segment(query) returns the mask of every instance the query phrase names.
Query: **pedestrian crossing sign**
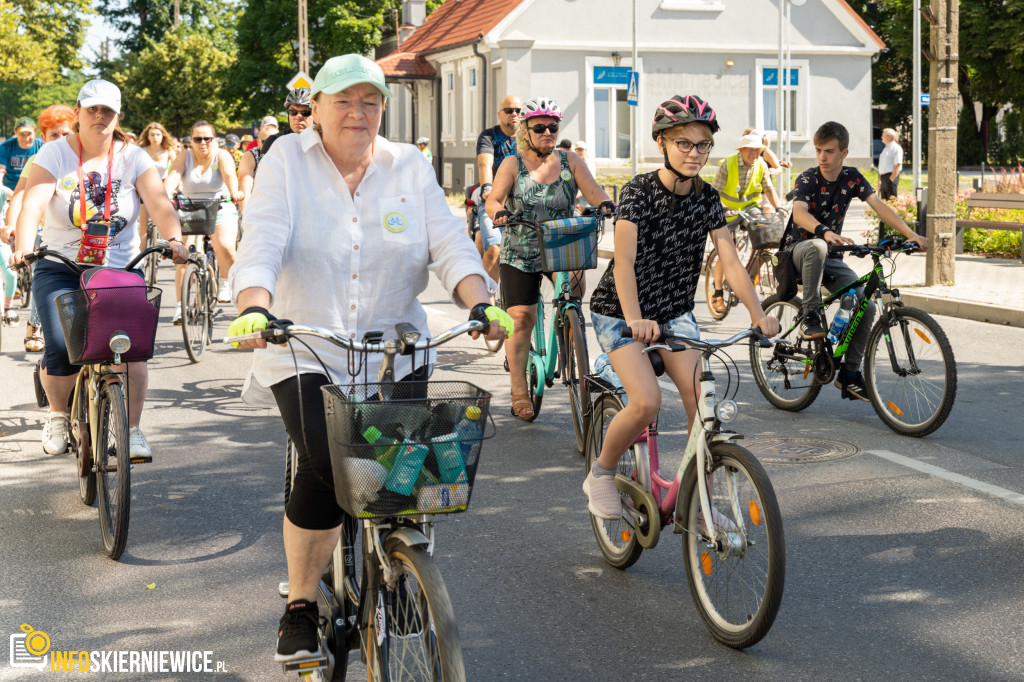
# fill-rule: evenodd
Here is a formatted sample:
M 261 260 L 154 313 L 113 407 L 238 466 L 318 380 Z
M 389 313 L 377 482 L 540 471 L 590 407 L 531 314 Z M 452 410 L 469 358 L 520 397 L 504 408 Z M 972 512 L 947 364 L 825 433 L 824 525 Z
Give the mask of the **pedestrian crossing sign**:
M 637 71 L 630 71 L 629 83 L 627 91 L 627 104 L 631 106 L 637 106 L 638 102 L 638 81 L 639 75 Z
M 286 86 L 289 90 L 302 87 L 312 87 L 312 80 L 304 71 L 299 71 L 287 84 Z

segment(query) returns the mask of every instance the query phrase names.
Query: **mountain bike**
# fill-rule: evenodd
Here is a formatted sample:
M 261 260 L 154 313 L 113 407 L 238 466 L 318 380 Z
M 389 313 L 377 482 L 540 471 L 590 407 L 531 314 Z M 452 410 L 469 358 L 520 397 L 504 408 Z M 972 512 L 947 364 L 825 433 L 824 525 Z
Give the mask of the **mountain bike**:
M 681 537 L 686 578 L 697 612 L 715 640 L 738 650 L 752 646 L 767 634 L 781 605 L 785 574 L 785 544 L 781 515 L 770 480 L 756 457 L 737 443 L 742 436 L 726 428 L 738 415 L 738 405 L 729 397 L 719 400 L 710 360 L 722 349 L 748 339 L 761 348 L 772 344 L 755 330 L 747 330 L 723 341 L 691 339 L 674 335 L 663 325 L 658 341 L 644 350 L 659 375 L 665 370 L 657 349 L 673 352 L 690 349 L 701 351 L 700 396 L 686 447 L 674 479 L 663 476 L 660 469 L 658 442 L 659 419 L 655 419 L 620 458 L 615 480 L 622 502 L 622 517 L 610 521 L 591 515 L 593 531 L 602 555 L 611 566 L 625 570 L 638 560 L 643 550 L 657 546 L 663 529 L 670 526 Z M 611 384 L 598 375 L 588 375 L 587 384 L 597 396 L 585 451 L 588 472 L 600 455 L 609 423 L 624 407 L 622 386 Z M 738 390 L 738 370 L 723 359 L 728 377 L 725 396 Z M 632 329 L 624 328 L 621 335 L 631 337 Z
M 742 263 L 745 256 L 745 268 L 759 295 L 762 299 L 774 293 L 776 287 L 771 259 L 773 252 L 778 246 L 786 225 L 787 215 L 784 209 L 777 209 L 770 218 L 765 216 L 758 207 L 737 211 L 739 224 L 735 233 L 737 251 Z M 732 308 L 739 305 L 739 298 L 734 292 L 727 279 L 723 279 L 723 295 L 725 310 L 721 312 L 716 311 L 711 304 L 715 289 L 713 273 L 720 256 L 715 248 L 708 255 L 703 272 L 705 288 L 705 300 L 711 317 L 716 320 L 722 320 L 727 316 Z
M 533 421 L 539 414 L 546 388 L 552 387 L 557 377 L 568 387 L 573 425 L 578 451 L 583 454 L 591 410 L 590 397 L 583 384 L 582 377 L 591 371 L 585 333 L 585 318 L 582 311 L 583 270 L 597 267 L 596 249 L 604 217 L 597 215 L 553 221 L 538 224 L 515 214 L 508 221 L 509 225 L 527 227 L 537 232 L 540 245 L 542 267 L 545 273 L 550 273 L 553 290 L 551 302 L 551 326 L 545 330 L 545 299 L 543 287 L 539 296 L 532 342 L 525 370 L 529 395 L 533 408 L 533 415 L 525 421 Z
M 194 244 L 189 246 L 189 259 L 186 265 L 181 287 L 182 321 L 181 327 L 187 355 L 194 364 L 200 361 L 207 345 L 212 342 L 213 320 L 215 314 L 219 282 L 217 261 L 209 235 L 202 235 L 202 252 L 198 252 Z
M 75 455 L 80 498 L 88 507 L 97 502 L 103 547 L 110 558 L 117 560 L 125 549 L 129 527 L 131 465 L 150 462 L 152 457 L 131 457 L 127 408 L 129 387 L 126 362 L 145 360 L 152 356 L 161 294 L 160 290 L 145 286 L 140 279 L 140 286 L 83 289 L 63 294 L 55 299 L 71 362 L 82 366 L 69 400 L 70 430 L 70 449 Z M 43 247 L 25 256 L 25 266 L 43 257 L 55 257 L 79 274 L 85 269 L 62 254 Z M 132 270 L 148 255 L 156 252 L 170 258 L 171 250 L 166 244 L 141 251 L 124 269 Z M 117 319 L 111 319 L 110 310 L 117 310 Z
M 318 587 L 321 647 L 318 656 L 284 663 L 283 669 L 322 680 L 345 680 L 349 650 L 359 649 L 370 680 L 465 680 L 465 671 L 456 620 L 444 581 L 432 558 L 435 541 L 433 514 L 463 512 L 468 506 L 483 438 L 483 431 L 473 436 L 456 438 L 436 432 L 452 432 L 455 414 L 478 408 L 481 421 L 486 419 L 491 395 L 467 382 L 394 382 L 395 356 L 422 354 L 466 333 L 486 330 L 484 323 L 468 321 L 427 340 L 409 323 L 395 325 L 397 339 L 385 339 L 382 332 L 370 332 L 358 343 L 323 328 L 273 321 L 268 330 L 225 339 L 226 343 L 261 338 L 277 344 L 299 336 L 315 336 L 348 350 L 350 354 L 384 353 L 384 361 L 374 383 L 324 386 L 325 407 L 331 444 L 331 457 L 338 503 L 350 513 L 332 559 Z M 464 474 L 455 482 L 447 482 L 441 467 L 432 473 L 430 456 L 419 473 L 418 494 L 398 495 L 383 481 L 387 473 L 379 464 L 380 432 L 371 443 L 364 439 L 370 427 L 402 423 L 405 436 L 383 447 L 430 447 L 433 457 L 440 461 L 439 443 L 462 446 Z M 298 453 L 290 443 L 286 450 L 285 495 L 290 497 Z M 422 398 L 393 397 L 395 386 L 417 384 Z M 357 560 L 356 541 L 362 525 L 361 557 Z M 281 583 L 278 593 L 287 598 L 288 583 Z M 419 432 L 413 425 L 423 420 Z
M 939 324 L 926 312 L 903 305 L 898 289 L 889 286 L 887 280 L 893 274 L 895 255 L 920 251 L 917 243 L 890 237 L 876 246 L 859 245 L 833 246 L 832 251 L 846 251 L 857 257 L 871 256 L 873 270 L 851 283 L 833 288 L 833 293 L 823 298 L 818 309 L 822 312 L 851 288 L 864 287 L 856 302 L 853 316 L 834 347 L 825 339 L 810 341 L 801 339 L 798 332 L 802 303 L 799 296 L 784 302 L 773 296 L 762 302 L 766 314 L 778 317 L 782 331 L 776 345 L 770 350 L 751 346 L 750 358 L 755 380 L 762 394 L 775 407 L 789 411 L 800 411 L 812 404 L 823 386 L 831 382 L 872 298 L 880 315 L 870 333 L 864 360 L 864 373 L 868 397 L 879 417 L 889 428 L 903 435 L 919 437 L 932 433 L 944 423 L 954 404 L 957 386 L 957 368 L 950 343 Z M 884 272 L 883 260 L 893 265 L 888 274 Z

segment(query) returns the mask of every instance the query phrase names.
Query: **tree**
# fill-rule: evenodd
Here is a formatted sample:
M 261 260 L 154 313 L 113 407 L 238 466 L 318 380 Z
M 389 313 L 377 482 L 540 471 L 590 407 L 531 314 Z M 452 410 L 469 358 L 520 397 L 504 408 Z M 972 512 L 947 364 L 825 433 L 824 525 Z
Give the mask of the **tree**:
M 0 0 L 0 83 L 49 83 L 59 79 L 61 67 L 75 69 L 82 66 L 77 54 L 83 43 L 90 13 L 89 0 Z
M 182 135 L 195 121 L 205 119 L 221 130 L 232 124 L 218 92 L 227 78 L 234 56 L 217 48 L 212 39 L 203 34 L 186 33 L 184 29 L 168 31 L 160 42 L 152 42 L 123 70 L 113 74 L 114 82 L 120 84 L 125 112 L 124 124 L 129 127 L 140 128 L 152 121 L 160 121 L 176 136 Z
M 123 52 L 134 54 L 140 53 L 149 46 L 149 41 L 160 41 L 173 24 L 173 12 L 174 0 L 97 0 L 97 10 L 123 37 L 116 42 Z M 238 15 L 238 4 L 232 0 L 180 0 L 180 22 L 183 27 L 205 34 L 222 51 L 229 52 L 233 50 L 235 38 L 234 30 Z

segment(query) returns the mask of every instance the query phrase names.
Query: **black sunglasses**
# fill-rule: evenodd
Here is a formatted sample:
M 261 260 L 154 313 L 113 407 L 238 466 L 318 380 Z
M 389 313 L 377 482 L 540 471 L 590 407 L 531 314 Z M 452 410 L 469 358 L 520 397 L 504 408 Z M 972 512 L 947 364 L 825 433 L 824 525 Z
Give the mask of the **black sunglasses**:
M 551 133 L 557 133 L 559 130 L 559 123 L 555 122 L 547 125 L 543 124 L 535 124 L 529 127 L 534 133 L 538 134 L 542 134 L 546 130 Z
M 311 109 L 302 109 L 304 110 L 296 109 L 288 109 L 287 113 L 290 116 L 295 116 L 310 117 L 312 113 Z
M 521 108 L 510 107 L 499 110 L 503 113 L 508 114 L 514 114 L 512 113 L 518 114 L 521 112 Z
M 190 142 L 197 143 L 208 143 L 210 142 L 215 138 L 211 137 L 192 137 Z

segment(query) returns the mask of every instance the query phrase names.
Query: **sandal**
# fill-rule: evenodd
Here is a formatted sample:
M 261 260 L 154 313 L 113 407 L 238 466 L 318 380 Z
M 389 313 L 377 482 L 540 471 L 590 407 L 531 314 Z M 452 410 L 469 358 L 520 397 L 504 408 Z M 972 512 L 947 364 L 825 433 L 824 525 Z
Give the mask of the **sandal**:
M 534 412 L 532 402 L 528 394 L 511 395 L 511 414 L 525 421 L 532 421 L 536 416 Z
M 726 304 L 723 296 L 719 296 L 713 295 L 711 300 L 711 304 L 712 310 L 716 313 L 720 314 L 726 312 Z
M 4 312 L 3 319 L 4 323 L 5 323 L 12 327 L 17 326 L 20 320 L 18 313 L 8 307 Z
M 44 351 L 44 341 L 42 336 L 39 332 L 39 328 L 29 324 L 27 328 L 27 335 L 24 340 L 24 345 L 26 352 L 38 353 Z

